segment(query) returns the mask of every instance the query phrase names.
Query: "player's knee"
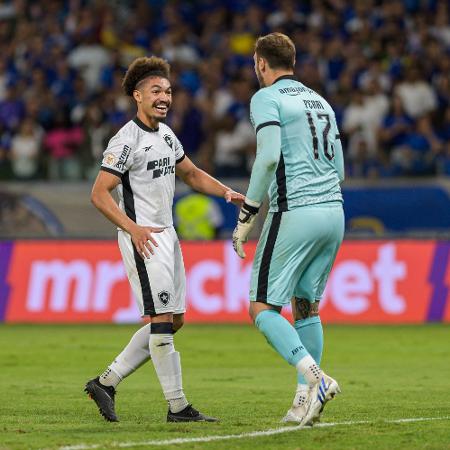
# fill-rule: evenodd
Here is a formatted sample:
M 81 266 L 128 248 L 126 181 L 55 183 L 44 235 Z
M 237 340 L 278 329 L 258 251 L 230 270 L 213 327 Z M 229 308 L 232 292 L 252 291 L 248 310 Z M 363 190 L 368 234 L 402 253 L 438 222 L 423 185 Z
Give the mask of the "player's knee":
M 184 314 L 178 314 L 173 316 L 173 332 L 175 333 L 184 326 Z
M 308 299 L 294 297 L 294 306 L 293 310 L 294 314 L 294 320 L 304 320 L 308 318 L 319 317 L 319 301 L 310 302 Z
M 281 310 L 281 307 L 270 305 L 264 302 L 256 301 L 251 301 L 249 307 L 249 314 L 253 322 L 255 322 L 256 318 L 260 312 L 267 310 L 273 310 L 278 312 L 278 314 Z

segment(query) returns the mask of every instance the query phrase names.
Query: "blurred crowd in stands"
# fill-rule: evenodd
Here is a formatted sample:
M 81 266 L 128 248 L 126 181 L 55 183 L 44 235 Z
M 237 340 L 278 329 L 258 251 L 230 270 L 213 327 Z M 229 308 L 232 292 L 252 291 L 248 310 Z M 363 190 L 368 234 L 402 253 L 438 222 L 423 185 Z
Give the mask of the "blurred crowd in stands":
M 255 150 L 255 136 L 249 121 L 249 100 L 258 87 L 253 71 L 253 49 L 255 38 L 272 30 L 289 34 L 297 46 L 297 73 L 299 80 L 323 95 L 334 106 L 345 150 L 347 177 L 371 177 L 450 175 L 450 41 L 449 2 L 445 0 L 255 0 L 141 1 L 111 0 L 0 1 L 0 179 L 92 179 L 97 173 L 102 153 L 110 137 L 135 114 L 134 103 L 121 91 L 121 80 L 128 64 L 136 57 L 154 54 L 165 58 L 172 64 L 173 104 L 168 122 L 183 143 L 186 153 L 202 167 L 220 177 L 248 177 Z

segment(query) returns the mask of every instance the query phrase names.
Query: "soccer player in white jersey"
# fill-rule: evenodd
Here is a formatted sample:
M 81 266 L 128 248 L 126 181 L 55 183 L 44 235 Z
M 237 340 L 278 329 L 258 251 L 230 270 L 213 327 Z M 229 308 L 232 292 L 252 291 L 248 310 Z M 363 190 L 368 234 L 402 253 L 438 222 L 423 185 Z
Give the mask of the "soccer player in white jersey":
M 151 317 L 151 322 L 138 330 L 124 349 L 100 376 L 87 382 L 85 390 L 96 403 L 105 419 L 109 421 L 118 421 L 114 403 L 117 384 L 151 358 L 168 406 L 167 422 L 214 421 L 218 420 L 204 415 L 189 404 L 183 391 L 180 355 L 174 348 L 173 335 L 182 325 L 185 308 L 185 274 L 180 245 L 172 222 L 172 207 L 175 185 L 175 174 L 193 189 L 206 194 L 221 197 L 240 206 L 245 198 L 195 166 L 184 153 L 182 145 L 170 128 L 162 122 L 166 117 L 172 101 L 171 84 L 169 80 L 170 66 L 165 60 L 153 56 L 138 58 L 129 66 L 122 85 L 126 94 L 133 98 L 137 105 L 137 116 L 124 125 L 110 141 L 104 155 L 100 171 L 93 187 L 91 199 L 96 208 L 118 227 L 118 242 L 129 281 L 136 298 L 142 317 Z M 114 200 L 111 193 L 115 188 L 118 194 L 119 206 Z
M 237 226 L 233 234 L 234 248 L 240 257 L 246 257 L 243 248 L 265 195 L 269 194 L 270 206 L 258 244 L 253 265 L 250 290 L 250 314 L 256 326 L 285 361 L 296 368 L 298 384 L 294 402 L 283 420 L 309 425 L 317 421 L 327 402 L 340 392 L 337 382 L 322 371 L 320 367 L 323 343 L 322 330 L 318 307 L 329 274 L 344 235 L 344 218 L 340 183 L 345 178 L 342 149 L 334 112 L 325 99 L 296 79 L 294 72 L 296 50 L 292 40 L 280 33 L 272 33 L 257 39 L 254 56 L 255 72 L 262 88 L 251 99 L 250 111 L 257 138 L 257 152 L 245 201 L 241 209 Z M 280 313 L 283 306 L 290 303 L 292 298 L 295 324 L 291 325 Z

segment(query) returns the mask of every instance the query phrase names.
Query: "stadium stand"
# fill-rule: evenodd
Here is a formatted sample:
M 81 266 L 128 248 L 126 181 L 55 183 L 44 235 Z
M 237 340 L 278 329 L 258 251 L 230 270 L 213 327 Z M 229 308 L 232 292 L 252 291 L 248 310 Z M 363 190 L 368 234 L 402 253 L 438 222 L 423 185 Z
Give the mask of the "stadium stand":
M 253 41 L 261 33 L 277 30 L 290 34 L 298 48 L 297 71 L 301 80 L 330 99 L 337 114 L 345 145 L 348 177 L 374 178 L 399 176 L 450 175 L 450 34 L 448 2 L 440 0 L 350 1 L 280 1 L 208 0 L 187 2 L 175 1 L 52 1 L 3 1 L 0 8 L 0 178 L 4 180 L 48 179 L 53 180 L 93 179 L 100 156 L 109 137 L 134 114 L 134 107 L 121 91 L 120 84 L 126 65 L 136 56 L 156 54 L 168 59 L 172 65 L 175 99 L 169 124 L 180 137 L 188 154 L 201 166 L 220 176 L 245 177 L 252 162 L 253 140 L 248 121 L 248 99 L 257 88 L 252 69 Z

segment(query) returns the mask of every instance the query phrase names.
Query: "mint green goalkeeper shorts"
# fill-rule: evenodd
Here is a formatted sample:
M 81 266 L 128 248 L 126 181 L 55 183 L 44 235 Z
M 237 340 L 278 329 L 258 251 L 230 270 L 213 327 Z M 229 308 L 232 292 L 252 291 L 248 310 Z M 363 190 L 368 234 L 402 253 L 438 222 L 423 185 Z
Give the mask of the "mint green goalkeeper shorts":
M 343 239 L 344 231 L 344 214 L 341 202 L 331 202 L 300 207 L 286 212 L 268 213 L 257 247 L 252 270 L 250 290 L 250 300 L 266 303 L 277 306 L 282 306 L 290 303 L 292 297 L 304 298 L 312 302 L 320 300 L 337 253 Z

